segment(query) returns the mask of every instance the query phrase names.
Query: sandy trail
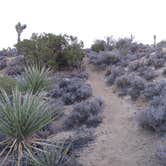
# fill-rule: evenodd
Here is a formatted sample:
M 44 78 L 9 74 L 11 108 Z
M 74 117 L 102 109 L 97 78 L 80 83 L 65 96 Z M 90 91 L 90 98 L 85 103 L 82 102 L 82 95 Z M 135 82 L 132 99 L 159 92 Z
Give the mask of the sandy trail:
M 80 157 L 80 161 L 86 166 L 160 166 L 160 165 L 155 157 L 156 145 L 156 138 L 154 134 L 140 128 L 137 124 L 135 118 L 136 107 L 130 103 L 118 97 L 112 92 L 111 88 L 106 86 L 104 82 L 104 74 L 101 72 L 95 71 L 91 65 L 87 65 L 87 70 L 89 74 L 89 80 L 92 86 L 94 96 L 102 96 L 105 102 L 105 109 L 103 113 L 104 118 L 102 123 L 96 130 L 96 135 L 98 135 L 95 141 L 95 143 L 84 149 Z

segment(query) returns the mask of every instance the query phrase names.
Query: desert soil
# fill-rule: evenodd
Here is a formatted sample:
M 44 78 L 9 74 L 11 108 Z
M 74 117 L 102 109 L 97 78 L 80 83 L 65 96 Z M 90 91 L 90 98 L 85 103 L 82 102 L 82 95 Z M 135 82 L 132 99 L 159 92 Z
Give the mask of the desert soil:
M 100 96 L 104 99 L 105 103 L 105 108 L 103 114 L 103 121 L 100 126 L 96 128 L 96 138 L 94 143 L 85 148 L 81 154 L 79 159 L 84 166 L 161 166 L 155 156 L 156 148 L 156 144 L 157 138 L 153 132 L 149 132 L 139 127 L 136 121 L 135 117 L 135 113 L 140 110 L 132 103 L 124 99 L 119 98 L 113 91 L 110 87 L 107 87 L 104 81 L 104 73 L 100 71 L 96 71 L 92 66 L 88 64 L 87 67 L 87 71 L 89 74 L 89 80 L 92 86 L 94 96 Z

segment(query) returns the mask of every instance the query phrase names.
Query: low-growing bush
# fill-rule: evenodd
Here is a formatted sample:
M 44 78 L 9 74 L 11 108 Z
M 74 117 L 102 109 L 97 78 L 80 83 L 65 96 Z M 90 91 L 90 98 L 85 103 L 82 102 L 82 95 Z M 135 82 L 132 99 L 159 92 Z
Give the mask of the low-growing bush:
M 110 70 L 111 75 L 110 73 L 110 75 L 106 77 L 107 84 L 109 85 L 113 85 L 115 82 L 116 78 L 124 74 L 125 72 L 124 68 L 121 67 L 117 67 L 113 66 Z
M 133 72 L 138 71 L 139 68 L 142 67 L 143 64 L 138 61 L 134 62 L 133 62 L 129 64 L 128 68 L 129 72 Z
M 24 67 L 22 66 L 17 66 L 19 65 L 15 66 L 9 66 L 4 69 L 4 73 L 9 76 L 14 77 L 20 76 L 24 71 Z
M 116 79 L 115 85 L 120 89 L 130 88 L 129 87 L 130 83 L 127 75 L 123 75 L 119 77 Z
M 143 95 L 148 99 L 153 99 L 153 97 L 162 95 L 163 94 L 166 92 L 166 82 L 163 80 L 162 80 L 158 82 L 153 82 L 147 83 L 143 92 Z
M 157 73 L 156 73 L 154 69 L 153 71 L 153 69 L 146 66 L 143 66 L 139 68 L 137 72 L 138 72 L 138 75 L 142 77 L 146 80 L 149 81 L 155 78 L 156 76 L 157 78 Z
M 159 97 L 154 97 L 153 99 L 144 111 L 140 114 L 138 118 L 139 122 L 142 126 L 147 126 L 151 128 L 155 131 L 160 132 L 165 132 L 166 130 L 166 101 L 164 96 L 157 96 Z
M 161 137 L 161 140 L 157 148 L 157 154 L 156 152 L 157 157 L 160 161 L 160 163 L 164 166 L 166 166 L 166 140 L 165 142 L 166 138 L 165 135 L 162 139 Z
M 102 120 L 101 113 L 103 109 L 103 104 L 104 106 L 103 100 L 100 98 L 92 98 L 92 99 L 84 101 L 74 106 L 73 110 L 71 114 L 67 120 L 66 120 L 65 124 L 65 128 L 70 129 L 81 127 L 82 125 L 86 125 L 88 127 L 96 127 Z
M 119 52 L 117 51 L 102 51 L 104 52 L 97 53 L 93 53 L 93 52 L 89 54 L 89 62 L 99 68 L 104 69 L 108 66 L 111 65 L 118 64 L 116 63 L 120 62 L 120 58 L 122 57 L 119 56 Z
M 54 98 L 59 98 L 61 97 L 63 102 L 67 105 L 69 105 L 77 102 L 81 102 L 81 101 L 86 99 L 92 96 L 92 89 L 90 85 L 90 84 L 85 83 L 85 81 L 84 80 L 77 77 L 72 77 L 74 78 L 64 78 L 57 82 L 56 85 L 50 93 L 50 96 Z
M 165 63 L 165 59 L 162 57 L 163 58 L 157 57 L 157 55 L 154 56 L 150 57 L 149 58 L 147 62 L 147 64 L 153 66 L 157 69 L 163 67 Z
M 145 87 L 145 83 L 146 83 L 144 79 L 138 76 L 133 75 L 132 74 L 129 78 L 130 85 L 129 94 L 133 100 L 135 100 L 139 97 L 140 97 L 141 94 Z
M 71 150 L 70 148 L 71 153 L 77 153 L 81 150 L 89 145 L 89 143 L 92 143 L 95 139 L 94 132 L 94 128 L 86 128 L 86 126 L 82 126 L 84 127 L 81 127 L 75 130 L 75 132 L 73 136 L 73 137 L 70 138 L 66 141 L 70 143 L 71 143 Z
M 6 59 L 4 58 L 0 60 L 0 70 L 4 69 L 7 65 L 6 63 Z

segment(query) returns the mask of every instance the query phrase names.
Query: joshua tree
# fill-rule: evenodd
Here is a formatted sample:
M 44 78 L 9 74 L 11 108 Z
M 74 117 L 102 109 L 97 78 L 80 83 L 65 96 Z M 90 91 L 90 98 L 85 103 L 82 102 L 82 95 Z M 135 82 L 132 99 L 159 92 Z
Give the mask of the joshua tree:
M 156 35 L 153 36 L 154 40 L 154 47 L 156 47 Z
M 131 43 L 134 39 L 134 38 L 133 34 L 130 35 L 131 41 Z
M 27 26 L 26 24 L 21 25 L 21 23 L 19 21 L 18 24 L 16 24 L 15 28 L 17 32 L 18 37 L 18 41 L 19 43 L 20 39 L 21 34 L 23 31 Z

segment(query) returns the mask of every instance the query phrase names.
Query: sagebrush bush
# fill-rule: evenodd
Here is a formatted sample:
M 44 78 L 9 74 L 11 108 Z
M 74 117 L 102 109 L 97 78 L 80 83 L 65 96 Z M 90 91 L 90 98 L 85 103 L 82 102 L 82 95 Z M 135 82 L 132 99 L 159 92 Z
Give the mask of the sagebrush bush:
M 142 67 L 143 64 L 138 61 L 135 62 L 135 61 L 131 63 L 130 63 L 128 67 L 129 72 L 133 72 L 137 71 L 140 67 Z
M 147 64 L 153 66 L 157 69 L 163 67 L 165 63 L 165 59 L 162 57 L 158 56 L 155 54 L 154 56 L 150 57 L 149 58 L 147 62 Z
M 129 94 L 133 100 L 135 100 L 139 97 L 140 97 L 141 94 L 145 87 L 146 82 L 145 81 L 144 79 L 138 76 L 134 76 L 134 75 L 130 77 L 129 76 L 130 87 Z
M 161 164 L 164 166 L 166 166 L 166 138 L 164 135 L 163 138 L 162 137 L 157 147 L 157 151 L 156 154 L 158 158 L 159 159 Z
M 166 82 L 163 80 L 162 80 L 158 82 L 153 82 L 147 83 L 143 92 L 143 95 L 148 99 L 153 99 L 153 97 L 162 95 L 163 94 L 166 92 Z
M 86 125 L 88 127 L 96 127 L 102 120 L 101 113 L 103 109 L 103 104 L 104 104 L 102 99 L 100 98 L 92 98 L 92 99 L 84 101 L 74 106 L 74 107 L 71 114 L 67 120 L 66 120 L 65 124 L 65 128 L 71 129 L 81 127 L 82 125 Z
M 0 60 L 0 70 L 4 69 L 7 65 L 6 60 L 7 59 L 3 58 L 1 59 Z
M 79 42 L 77 38 L 72 36 L 63 35 L 55 35 L 50 33 L 48 34 L 42 33 L 44 34 L 37 35 L 39 34 L 32 34 L 31 40 L 27 40 L 27 39 L 17 43 L 16 47 L 19 52 L 20 53 L 25 56 L 25 60 L 29 63 L 31 63 L 37 65 L 50 67 L 54 69 L 60 69 L 68 67 L 80 67 L 84 54 L 83 49 L 82 51 L 83 46 L 83 42 Z
M 139 122 L 142 126 L 147 126 L 151 128 L 155 131 L 160 132 L 165 132 L 166 130 L 166 101 L 164 96 L 157 96 L 159 97 L 154 97 L 153 99 L 144 111 L 140 114 L 138 118 Z
M 129 87 L 130 83 L 127 75 L 123 75 L 119 77 L 116 79 L 115 85 L 120 89 L 130 88 Z
M 121 58 L 119 55 L 118 51 L 102 51 L 104 52 L 96 53 L 93 52 L 89 54 L 89 62 L 99 68 L 104 69 L 108 66 L 111 65 L 118 64 L 116 63 L 120 62 L 120 58 Z
M 17 84 L 16 80 L 13 79 L 8 76 L 0 76 L 0 88 L 5 90 L 7 94 L 11 94 L 12 93 L 12 89 L 14 89 L 15 88 Z
M 85 80 L 78 77 L 75 77 L 71 78 L 64 78 L 60 80 L 56 83 L 56 85 L 50 93 L 50 96 L 54 98 L 59 98 L 61 97 L 63 102 L 67 105 L 69 105 L 77 102 L 81 102 L 81 101 L 86 99 L 92 96 L 92 89 L 90 85 L 90 84 L 85 83 Z
M 156 74 L 155 70 L 152 69 L 147 67 L 143 67 L 142 69 L 138 70 L 139 76 L 140 76 L 147 80 L 148 81 L 149 81 L 155 78 L 156 76 L 157 78 L 157 72 Z
M 111 74 L 106 77 L 106 81 L 108 85 L 113 85 L 115 82 L 116 78 L 117 78 L 124 74 L 125 72 L 124 68 L 122 67 L 121 67 L 117 66 L 119 67 L 113 66 L 112 67 L 110 70 L 110 72 Z

